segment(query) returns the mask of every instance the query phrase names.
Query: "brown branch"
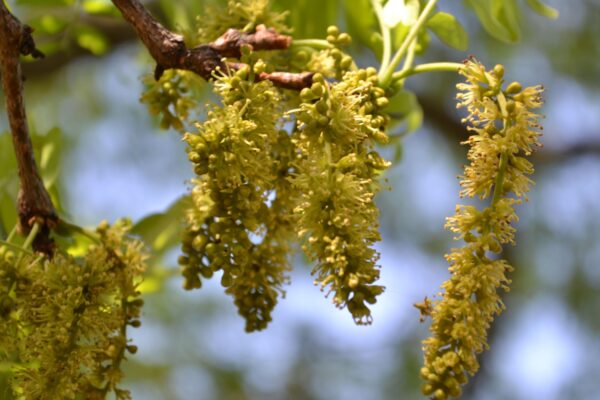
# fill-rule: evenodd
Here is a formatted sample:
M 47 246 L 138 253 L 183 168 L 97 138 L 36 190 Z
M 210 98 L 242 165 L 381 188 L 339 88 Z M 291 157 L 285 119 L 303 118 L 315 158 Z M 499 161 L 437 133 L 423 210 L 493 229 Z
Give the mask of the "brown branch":
M 19 58 L 20 54 L 31 55 L 37 58 L 44 55 L 36 49 L 31 33 L 32 29 L 22 23 L 10 13 L 3 1 L 0 1 L 0 65 L 3 88 L 6 99 L 6 107 L 17 161 L 20 186 L 18 197 L 18 211 L 20 230 L 25 234 L 29 232 L 34 222 L 40 222 L 42 229 L 33 242 L 33 249 L 51 255 L 53 247 L 53 241 L 49 237 L 49 230 L 56 225 L 58 218 L 48 193 L 44 186 L 37 169 L 30 137 L 22 92 L 23 88 L 23 81 Z
M 227 58 L 239 58 L 241 54 L 241 48 L 246 45 L 255 50 L 282 50 L 288 48 L 291 43 L 291 37 L 278 34 L 275 30 L 267 28 L 263 25 L 259 25 L 254 33 L 245 33 L 235 29 L 230 29 L 212 43 L 201 45 L 188 50 L 181 35 L 171 32 L 159 23 L 138 0 L 112 0 L 114 4 L 120 11 L 125 19 L 134 29 L 156 62 L 155 78 L 159 79 L 165 69 L 180 69 L 192 71 L 206 80 L 213 80 L 213 73 L 218 70 L 224 71 L 228 68 L 222 59 Z M 257 80 L 268 80 L 277 86 L 290 89 L 299 90 L 312 84 L 312 73 L 306 73 L 298 74 L 285 72 L 272 72 L 257 75 Z M 239 68 L 239 64 L 233 63 L 228 67 Z
M 254 77 L 258 81 L 268 80 L 274 83 L 275 86 L 298 91 L 306 87 L 310 87 L 312 83 L 312 78 L 315 73 L 309 72 L 298 73 L 280 72 L 273 72 L 269 73 L 265 72 L 261 72 Z M 242 63 L 228 62 L 227 67 L 233 70 L 238 70 L 248 66 Z

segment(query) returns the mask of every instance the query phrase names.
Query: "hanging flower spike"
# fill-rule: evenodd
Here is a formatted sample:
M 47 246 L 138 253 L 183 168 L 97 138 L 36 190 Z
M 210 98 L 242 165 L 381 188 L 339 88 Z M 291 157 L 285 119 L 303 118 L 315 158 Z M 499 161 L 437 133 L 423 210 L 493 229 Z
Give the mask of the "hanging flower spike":
M 465 240 L 465 246 L 452 251 L 446 258 L 450 264 L 451 278 L 442 285 L 441 299 L 435 301 L 432 312 L 431 336 L 424 341 L 425 366 L 420 371 L 424 380 L 423 393 L 436 400 L 443 400 L 461 395 L 461 386 L 480 368 L 476 356 L 487 348 L 487 331 L 495 316 L 504 309 L 498 290 L 508 291 L 510 282 L 506 275 L 513 270 L 506 260 L 490 258 L 490 253 L 501 253 L 503 244 L 514 243 L 515 229 L 511 224 L 519 220 L 513 208 L 528 191 L 532 183 L 528 176 L 533 173 L 533 166 L 523 157 L 529 155 L 539 146 L 540 126 L 538 122 L 541 116 L 532 111 L 542 106 L 541 85 L 524 89 L 515 81 L 502 90 L 504 68 L 499 65 L 489 72 L 475 58 L 465 62 L 465 67 L 460 70 L 468 82 L 458 84 L 458 108 L 466 107 L 469 114 L 463 121 L 473 133 L 464 143 L 469 145 L 468 158 L 470 162 L 461 178 L 461 197 L 491 198 L 490 205 L 482 211 L 473 206 L 457 205 L 455 216 L 447 219 L 446 228 L 456 234 L 455 239 Z
M 385 132 L 386 117 L 378 111 L 388 104 L 383 89 L 376 87 L 376 71 L 371 69 L 346 72 L 341 81 L 331 85 L 319 73 L 313 77 L 314 85 L 309 89 L 304 89 L 301 95 L 304 100 L 297 114 L 299 129 L 293 136 L 298 149 L 297 174 L 292 181 L 301 196 L 295 211 L 299 218 L 300 236 L 304 241 L 303 249 L 309 257 L 317 263 L 312 272 L 316 276 L 315 283 L 333 294 L 333 303 L 340 308 L 347 307 L 357 324 L 370 324 L 372 319 L 368 304 L 375 304 L 377 296 L 383 292 L 384 287 L 373 284 L 379 279 L 378 253 L 372 246 L 381 239 L 378 230 L 378 209 L 372 200 L 379 189 L 378 177 L 389 165 L 373 148 L 375 143 L 388 141 Z
M 280 107 L 281 99 L 279 91 L 269 81 L 253 82 L 246 70 L 240 70 L 229 75 L 222 75 L 215 83 L 215 91 L 222 99 L 222 106 L 210 106 L 207 120 L 197 124 L 198 133 L 187 133 L 184 138 L 188 145 L 188 156 L 198 177 L 192 181 L 192 207 L 188 210 L 182 248 L 184 255 L 178 260 L 183 267 L 184 288 L 191 289 L 201 287 L 201 277 L 210 278 L 216 271 L 223 271 L 221 282 L 228 294 L 232 295 L 239 312 L 246 320 L 246 331 L 263 330 L 271 320 L 271 312 L 288 279 L 285 274 L 290 270 L 288 240 L 291 230 L 284 215 L 291 197 L 284 194 L 287 187 L 286 176 L 280 174 L 281 164 L 278 153 L 287 151 L 281 140 L 280 126 L 282 114 Z

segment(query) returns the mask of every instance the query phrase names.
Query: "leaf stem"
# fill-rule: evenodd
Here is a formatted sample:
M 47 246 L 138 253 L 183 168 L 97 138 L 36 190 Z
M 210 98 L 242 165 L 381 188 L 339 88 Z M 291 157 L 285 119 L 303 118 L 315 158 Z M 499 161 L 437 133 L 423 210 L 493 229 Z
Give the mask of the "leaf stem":
M 430 63 L 422 64 L 399 71 L 392 74 L 392 81 L 395 82 L 405 78 L 412 75 L 430 72 L 443 71 L 456 72 L 465 65 L 461 63 L 449 62 L 436 62 Z
M 11 242 L 17 232 L 17 226 L 15 225 L 11 231 L 6 239 L 6 242 Z
M 290 47 L 310 47 L 316 49 L 330 49 L 335 47 L 332 44 L 325 40 L 319 39 L 300 39 L 298 40 L 293 40 L 290 45 Z
M 392 46 L 391 39 L 391 35 L 390 28 L 385 25 L 383 18 L 383 11 L 380 0 L 371 0 L 371 3 L 377 17 L 380 27 L 383 40 L 383 52 L 379 72 L 380 74 L 387 69 L 390 62 Z
M 438 0 L 429 0 L 415 23 L 411 27 L 406 37 L 387 67 L 379 75 L 380 85 L 385 88 L 389 85 L 392 80 L 392 76 L 396 68 L 409 48 L 410 44 L 415 40 L 420 30 L 427 20 Z
M 29 248 L 40 230 L 41 226 L 39 222 L 35 222 L 26 239 L 22 247 L 25 249 Z
M 16 245 L 7 241 L 0 240 L 0 245 L 6 246 L 10 248 L 19 252 L 24 253 L 29 255 L 33 255 L 35 254 L 30 251 L 25 249 L 18 245 Z

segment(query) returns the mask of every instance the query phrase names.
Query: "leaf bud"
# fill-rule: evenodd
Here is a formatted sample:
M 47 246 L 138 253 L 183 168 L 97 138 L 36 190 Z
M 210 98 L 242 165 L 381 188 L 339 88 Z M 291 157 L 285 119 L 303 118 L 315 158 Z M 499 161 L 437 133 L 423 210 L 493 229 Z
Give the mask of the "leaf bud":
M 493 71 L 496 76 L 498 79 L 502 79 L 504 75 L 504 66 L 500 64 L 496 64 L 498 65 L 494 66 Z
M 348 45 L 351 43 L 351 39 L 350 35 L 344 32 L 339 35 L 337 39 L 338 39 L 338 42 L 342 45 Z
M 377 97 L 376 103 L 379 108 L 384 108 L 388 106 L 389 104 L 389 100 L 385 97 L 379 97 L 378 99 Z
M 351 66 L 353 61 L 352 57 L 348 56 L 344 56 L 341 61 L 340 63 L 340 67 L 343 69 L 349 69 Z
M 518 81 L 517 83 L 516 81 L 509 84 L 506 89 L 506 93 L 509 94 L 516 94 L 522 91 L 522 86 Z
M 131 354 L 136 354 L 138 350 L 138 347 L 135 345 L 128 345 L 127 347 L 126 345 L 126 350 Z
M 129 325 L 133 327 L 133 328 L 137 328 L 141 326 L 141 321 L 136 319 L 137 320 L 133 320 L 129 322 Z
M 314 97 L 313 93 L 310 88 L 303 88 L 300 93 L 301 98 L 306 101 L 309 100 L 310 100 Z M 314 77 L 313 80 L 314 82 Z
M 311 87 L 311 89 L 310 89 L 313 95 L 317 97 L 321 97 L 325 91 L 324 85 L 323 84 L 318 82 L 314 82 Z
M 315 105 L 316 110 L 321 114 L 323 114 L 325 115 L 329 109 L 329 108 L 326 101 L 322 100 L 319 100 Z
M 338 27 L 334 25 L 332 25 L 327 28 L 327 34 L 330 35 L 334 36 L 338 36 L 340 32 L 339 31 Z

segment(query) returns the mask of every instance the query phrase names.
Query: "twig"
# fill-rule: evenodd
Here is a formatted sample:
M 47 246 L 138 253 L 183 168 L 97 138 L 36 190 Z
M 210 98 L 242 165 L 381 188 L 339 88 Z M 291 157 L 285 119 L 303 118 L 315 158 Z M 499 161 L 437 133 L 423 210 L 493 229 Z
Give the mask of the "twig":
M 19 227 L 23 234 L 28 234 L 36 221 L 40 224 L 41 230 L 33 242 L 33 249 L 51 256 L 54 245 L 49 236 L 50 229 L 54 227 L 58 220 L 54 207 L 37 169 L 30 137 L 22 92 L 23 88 L 23 80 L 19 58 L 20 54 L 27 55 L 31 54 L 35 58 L 43 57 L 42 53 L 37 50 L 31 34 L 33 30 L 28 26 L 23 24 L 10 13 L 3 1 L 0 1 L 0 65 L 3 88 L 6 100 L 6 107 L 17 161 L 20 186 L 18 197 L 18 205 Z
M 227 67 L 234 68 L 240 68 L 240 63 L 225 64 L 222 58 L 239 58 L 241 54 L 241 48 L 246 45 L 251 46 L 255 50 L 280 50 L 287 49 L 292 43 L 291 37 L 279 34 L 275 30 L 267 28 L 263 25 L 258 25 L 255 32 L 247 33 L 234 29 L 230 29 L 214 42 L 188 49 L 181 35 L 171 32 L 158 22 L 138 0 L 112 0 L 114 4 L 120 11 L 125 19 L 133 28 L 156 62 L 155 76 L 158 80 L 166 69 L 179 69 L 192 71 L 206 80 L 214 79 L 213 73 L 218 70 L 226 71 Z M 306 73 L 273 72 L 258 74 L 257 79 L 262 80 L 270 80 L 274 85 L 285 88 L 299 90 L 312 84 L 312 74 Z

